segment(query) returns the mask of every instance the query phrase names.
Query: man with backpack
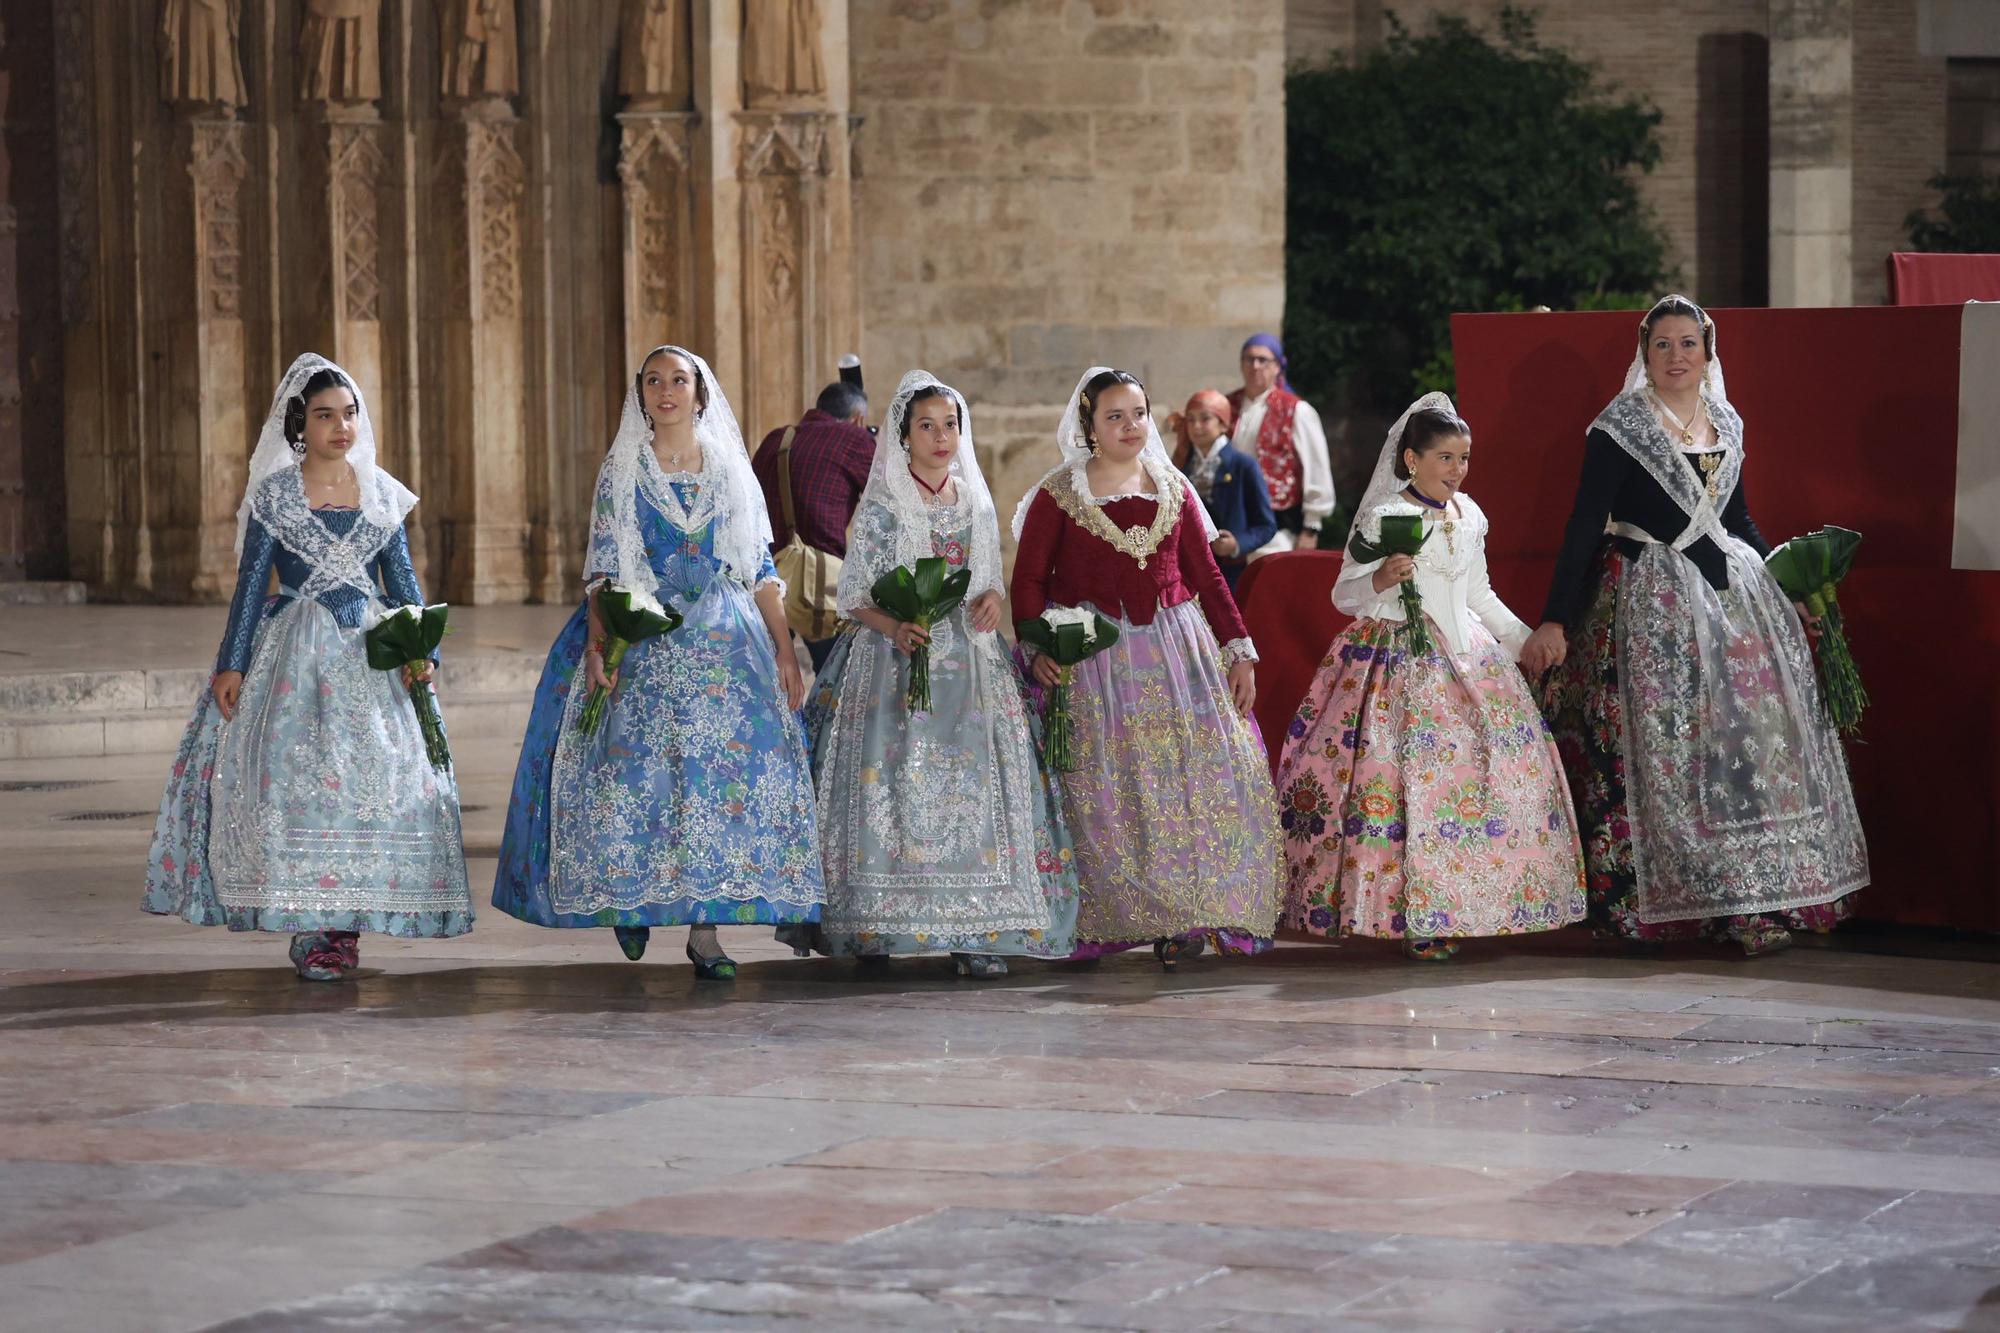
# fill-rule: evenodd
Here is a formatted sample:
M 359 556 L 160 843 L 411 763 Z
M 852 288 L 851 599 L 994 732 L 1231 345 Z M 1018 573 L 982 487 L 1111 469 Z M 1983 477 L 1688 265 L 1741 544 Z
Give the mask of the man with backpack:
M 778 575 L 787 582 L 785 607 L 788 623 L 806 644 L 815 671 L 821 667 L 833 644 L 838 619 L 836 591 L 841 562 L 846 552 L 846 533 L 870 473 L 876 442 L 866 424 L 868 401 L 858 382 L 845 378 L 825 386 L 813 407 L 797 424 L 774 430 L 763 439 L 753 458 L 753 469 L 763 489 L 774 535 L 772 548 Z

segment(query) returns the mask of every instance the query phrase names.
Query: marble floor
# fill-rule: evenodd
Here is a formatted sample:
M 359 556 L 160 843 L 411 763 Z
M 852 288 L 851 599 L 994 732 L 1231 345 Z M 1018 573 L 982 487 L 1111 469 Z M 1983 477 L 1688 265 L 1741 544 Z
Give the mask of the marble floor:
M 1251 962 L 1197 961 L 1172 978 L 1137 956 L 1085 970 L 1029 965 L 997 985 L 958 980 L 924 960 L 866 979 L 836 961 L 796 961 L 746 929 L 724 937 L 747 965 L 734 987 L 696 984 L 672 934 L 641 965 L 625 964 L 604 932 L 541 932 L 489 913 L 458 943 L 363 942 L 364 974 L 332 987 L 295 982 L 278 940 L 199 930 L 136 911 L 139 874 L 166 757 L 0 763 L 0 1330 L 55 1331 L 771 1328 L 1440 1329 L 2000 1329 L 2000 964 L 1810 946 L 1755 963 L 1704 950 L 1643 960 L 1601 950 L 1581 935 L 1472 947 L 1450 966 L 1409 966 L 1383 945 L 1286 946 Z M 490 883 L 513 739 L 458 735 L 475 884 Z

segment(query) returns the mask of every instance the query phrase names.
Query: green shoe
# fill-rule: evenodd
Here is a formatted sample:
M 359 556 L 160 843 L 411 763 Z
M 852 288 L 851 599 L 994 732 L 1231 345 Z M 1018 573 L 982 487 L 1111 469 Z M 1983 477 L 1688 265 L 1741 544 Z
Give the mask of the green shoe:
M 650 928 L 646 926 L 629 927 L 615 926 L 614 934 L 626 958 L 635 962 L 642 959 L 650 939 Z

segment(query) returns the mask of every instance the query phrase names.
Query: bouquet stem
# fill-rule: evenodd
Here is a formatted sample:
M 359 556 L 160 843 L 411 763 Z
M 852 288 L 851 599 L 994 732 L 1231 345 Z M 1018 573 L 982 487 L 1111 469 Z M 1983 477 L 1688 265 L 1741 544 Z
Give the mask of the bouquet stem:
M 426 755 L 432 767 L 439 772 L 450 770 L 451 760 L 434 692 L 428 682 L 414 682 L 410 689 L 410 695 L 425 743 Z
M 917 646 L 910 655 L 910 681 L 906 696 L 906 707 L 909 712 L 927 713 L 931 710 L 932 702 L 930 679 L 930 646 L 926 643 Z M 920 619 L 917 623 L 927 630 L 931 627 L 927 621 Z
M 1073 753 L 1073 726 L 1070 713 L 1070 688 L 1074 668 L 1061 664 L 1057 682 L 1051 687 L 1046 720 L 1046 753 L 1049 765 L 1057 772 L 1074 772 L 1077 766 Z
M 1399 584 L 1401 605 L 1405 616 L 1405 634 L 1408 650 L 1419 657 L 1431 652 L 1432 646 L 1425 619 L 1421 596 L 1413 579 Z
M 578 717 L 577 730 L 585 736 L 595 735 L 602 726 L 611 691 L 604 686 L 594 687 Z M 613 636 L 607 638 L 604 651 L 604 669 L 607 676 L 618 671 L 631 645 L 627 640 Z

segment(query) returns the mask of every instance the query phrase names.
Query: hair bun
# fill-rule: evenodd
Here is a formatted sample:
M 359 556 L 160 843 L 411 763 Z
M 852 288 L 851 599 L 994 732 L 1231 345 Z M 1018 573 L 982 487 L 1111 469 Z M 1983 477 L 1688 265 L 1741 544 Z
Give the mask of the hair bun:
M 302 444 L 306 420 L 306 401 L 303 395 L 294 395 L 286 401 L 283 425 L 283 432 L 287 442 L 296 447 Z

